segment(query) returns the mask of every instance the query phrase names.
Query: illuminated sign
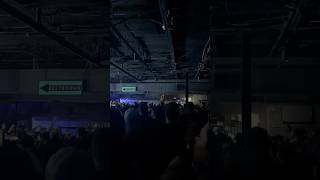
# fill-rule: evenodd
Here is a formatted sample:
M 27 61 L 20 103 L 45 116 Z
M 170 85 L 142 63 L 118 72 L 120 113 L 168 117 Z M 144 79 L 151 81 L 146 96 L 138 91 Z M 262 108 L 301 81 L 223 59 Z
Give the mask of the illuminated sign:
M 137 91 L 137 87 L 122 87 L 122 92 L 136 92 Z
M 39 85 L 38 89 L 39 95 L 81 95 L 83 91 L 83 82 L 81 81 L 39 81 Z

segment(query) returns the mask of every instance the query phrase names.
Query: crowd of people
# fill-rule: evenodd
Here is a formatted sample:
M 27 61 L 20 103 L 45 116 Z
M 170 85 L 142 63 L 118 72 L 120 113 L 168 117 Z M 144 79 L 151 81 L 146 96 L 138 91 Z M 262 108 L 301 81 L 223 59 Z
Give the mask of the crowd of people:
M 241 132 L 233 139 L 222 128 L 214 128 L 209 118 L 207 109 L 188 103 L 182 107 L 173 102 L 168 104 L 152 105 L 141 103 L 134 106 L 122 105 L 111 106 L 110 126 L 102 128 L 80 128 L 76 137 L 64 135 L 57 129 L 44 129 L 36 131 L 23 127 L 12 126 L 8 127 L 3 124 L 0 130 L 0 174 L 3 179 L 18 180 L 22 179 L 43 180 L 208 180 L 215 179 L 219 180 L 240 178 L 241 179 L 296 179 L 311 180 L 319 178 L 320 146 L 320 132 L 307 133 L 305 129 L 294 129 L 290 137 L 271 137 L 266 130 L 257 127 L 250 129 L 247 138 L 243 138 Z

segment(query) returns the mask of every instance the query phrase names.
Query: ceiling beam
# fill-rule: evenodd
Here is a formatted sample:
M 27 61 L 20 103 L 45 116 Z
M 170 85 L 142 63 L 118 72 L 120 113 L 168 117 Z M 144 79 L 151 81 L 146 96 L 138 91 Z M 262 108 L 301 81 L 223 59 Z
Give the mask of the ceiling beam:
M 45 7 L 43 8 L 55 6 L 56 7 L 94 7 L 98 7 L 109 6 L 110 2 L 109 4 L 108 1 L 100 0 L 101 1 L 93 0 L 57 0 L 59 1 L 44 0 L 36 2 L 35 2 L 32 0 L 29 1 L 31 2 L 26 5 L 29 7 Z
M 89 62 L 95 65 L 97 65 L 100 60 L 91 56 L 91 55 L 77 47 L 73 44 L 57 34 L 49 30 L 49 29 L 38 23 L 32 18 L 22 12 L 17 8 L 10 4 L 4 0 L 0 0 L 0 8 L 17 19 L 23 22 L 31 27 L 37 31 L 45 35 L 51 39 L 55 41 L 61 45 L 67 48 L 76 54 L 84 58 Z
M 163 23 L 164 29 L 165 27 L 166 34 L 169 40 L 168 43 L 170 45 L 171 55 L 172 60 L 171 61 L 171 65 L 172 65 L 175 70 L 176 68 L 176 61 L 174 45 L 172 37 L 172 33 L 169 30 L 169 26 L 168 28 L 169 23 L 167 22 L 166 13 L 165 14 L 166 8 L 165 10 L 166 4 L 165 6 L 166 1 L 164 0 L 157 0 L 159 1 L 159 5 L 161 16 Z
M 115 34 L 127 47 L 128 48 L 134 53 L 139 61 L 145 66 L 147 70 L 151 72 L 155 77 L 155 75 L 152 68 L 144 61 L 144 59 L 137 51 L 129 42 L 120 32 L 114 25 L 110 25 L 112 26 L 112 30 Z
M 283 43 L 285 43 L 286 40 L 288 40 L 288 34 L 293 31 L 295 31 L 298 24 L 301 18 L 301 13 L 300 11 L 302 7 L 306 5 L 309 1 L 310 0 L 300 0 L 296 6 L 294 7 L 292 7 L 292 9 L 290 12 L 288 19 L 285 21 L 284 26 L 276 42 L 273 46 L 270 52 L 270 56 L 273 56 L 274 54 Z
M 88 62 L 98 67 L 102 67 L 103 65 L 99 63 L 103 60 L 91 56 L 90 54 L 84 51 L 65 39 L 66 38 L 62 37 L 55 33 L 51 31 L 47 28 L 41 24 L 37 23 L 35 20 L 19 10 L 18 8 L 11 4 L 6 0 L 0 0 L 0 8 L 17 19 L 23 22 L 31 27 L 37 31 L 45 35 L 59 44 L 64 47 L 83 58 Z M 141 80 L 112 62 L 110 62 L 110 64 L 124 73 L 137 81 Z

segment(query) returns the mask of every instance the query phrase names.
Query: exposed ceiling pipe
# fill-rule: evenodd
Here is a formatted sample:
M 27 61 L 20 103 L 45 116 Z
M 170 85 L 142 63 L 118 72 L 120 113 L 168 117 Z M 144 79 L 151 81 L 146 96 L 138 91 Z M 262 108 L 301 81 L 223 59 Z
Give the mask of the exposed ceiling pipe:
M 165 0 L 159 0 L 159 6 L 162 19 L 163 23 L 163 30 L 165 30 L 168 38 L 169 40 L 170 47 L 171 51 L 171 56 L 172 60 L 171 63 L 174 69 L 176 69 L 176 57 L 174 49 L 174 46 L 173 42 L 172 35 L 167 26 L 168 26 L 167 17 L 166 19 L 165 10 Z
M 294 7 L 292 7 L 292 9 L 290 12 L 288 19 L 285 21 L 284 26 L 276 42 L 273 46 L 270 52 L 270 56 L 273 56 L 274 54 L 282 44 L 283 43 L 287 40 L 289 31 L 290 32 L 296 30 L 296 28 L 301 18 L 301 16 L 300 9 L 304 6 L 310 1 L 308 0 L 300 0 L 296 6 Z
M 136 80 L 137 82 L 141 82 L 141 79 L 138 78 L 133 75 L 119 66 L 112 62 L 110 62 L 110 66 L 111 65 L 116 68 L 123 72 L 123 73 Z
M 212 44 L 211 40 L 212 42 L 212 38 L 210 35 L 209 38 L 205 45 L 203 50 L 201 62 L 200 63 L 196 74 L 194 78 L 195 79 L 200 78 L 201 72 L 202 71 L 205 69 L 206 64 L 208 64 L 208 61 L 211 61 L 207 59 L 209 58 L 208 57 L 209 51 L 213 51 L 211 50 L 210 49 L 210 45 Z
M 145 66 L 147 70 L 151 72 L 154 76 L 156 76 L 154 72 L 150 66 L 145 62 L 144 61 L 144 60 L 140 55 L 130 44 L 126 39 L 118 30 L 114 25 L 111 25 L 112 27 L 113 32 L 120 38 L 123 42 L 135 55 L 141 63 Z
M 89 54 L 68 41 L 66 39 L 51 31 L 42 25 L 33 20 L 33 18 L 32 18 L 20 11 L 20 10 L 4 0 L 0 0 L 0 8 L 9 14 L 28 25 L 37 31 L 45 35 L 59 44 L 64 47 L 68 49 L 81 57 L 85 59 L 90 63 L 97 66 L 98 67 L 104 67 L 104 65 L 100 64 L 101 60 L 93 57 Z M 118 69 L 127 75 L 131 77 L 137 81 L 140 82 L 141 80 L 112 62 L 110 62 L 110 66 L 111 65 Z

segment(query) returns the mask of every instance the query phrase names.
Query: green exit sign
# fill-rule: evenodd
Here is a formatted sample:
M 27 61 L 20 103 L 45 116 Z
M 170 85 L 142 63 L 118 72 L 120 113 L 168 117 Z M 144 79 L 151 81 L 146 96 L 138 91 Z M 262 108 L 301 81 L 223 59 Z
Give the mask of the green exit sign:
M 81 95 L 83 91 L 83 81 L 39 81 L 39 85 L 38 89 L 39 95 L 60 95 L 64 96 L 65 95 Z
M 137 91 L 137 87 L 122 87 L 122 92 L 136 92 Z

